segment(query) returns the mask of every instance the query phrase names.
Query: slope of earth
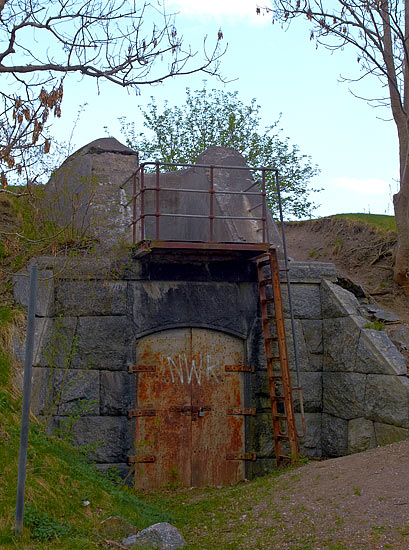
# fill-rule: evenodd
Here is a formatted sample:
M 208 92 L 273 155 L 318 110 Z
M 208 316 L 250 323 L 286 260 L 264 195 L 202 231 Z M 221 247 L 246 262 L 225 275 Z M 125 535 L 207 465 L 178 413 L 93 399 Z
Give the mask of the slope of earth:
M 407 475 L 409 452 L 409 442 L 405 441 L 358 454 L 320 462 L 313 462 L 278 475 L 273 475 L 234 487 L 216 490 L 185 490 L 164 496 L 164 491 L 147 496 L 156 506 L 169 508 L 187 541 L 189 550 L 245 550 L 249 549 L 288 550 L 375 550 L 380 549 L 407 550 L 409 546 L 409 479 Z
M 396 242 L 396 233 L 392 231 L 387 231 L 370 224 L 357 221 L 349 218 L 331 217 L 314 220 L 295 222 L 289 222 L 285 224 L 286 237 L 289 256 L 297 261 L 310 261 L 333 262 L 336 266 L 339 276 L 343 276 L 362 286 L 370 302 L 376 302 L 385 310 L 394 312 L 405 323 L 409 322 L 409 300 L 398 285 L 393 280 L 393 253 Z

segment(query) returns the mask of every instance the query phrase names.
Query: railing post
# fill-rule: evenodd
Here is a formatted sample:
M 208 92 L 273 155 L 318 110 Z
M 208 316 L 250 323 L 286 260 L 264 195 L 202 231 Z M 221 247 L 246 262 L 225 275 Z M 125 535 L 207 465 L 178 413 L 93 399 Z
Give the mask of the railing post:
M 137 211 L 136 204 L 136 192 L 137 188 L 136 183 L 137 180 L 136 175 L 136 171 L 133 176 L 133 221 L 132 226 L 133 224 L 133 244 L 136 244 L 136 215 Z
M 141 165 L 141 175 L 140 182 L 141 204 L 141 212 L 140 216 L 141 222 L 141 240 L 143 241 L 145 238 L 145 225 L 144 204 L 144 191 L 145 193 L 144 184 L 144 165 Z
M 156 206 L 155 208 L 156 230 L 156 240 L 159 240 L 159 219 L 160 215 L 159 200 L 159 193 L 160 189 L 159 184 L 159 172 L 160 168 L 159 166 L 159 162 L 156 162 L 156 174 L 155 201 Z
M 210 165 L 210 191 L 209 189 L 210 196 L 210 200 L 209 223 L 209 241 L 213 243 L 213 234 L 214 226 L 213 228 L 214 218 L 214 167 Z
M 266 243 L 267 239 L 266 232 L 266 195 L 265 174 L 265 168 L 262 168 L 262 193 L 261 193 L 263 198 L 262 201 L 262 243 Z

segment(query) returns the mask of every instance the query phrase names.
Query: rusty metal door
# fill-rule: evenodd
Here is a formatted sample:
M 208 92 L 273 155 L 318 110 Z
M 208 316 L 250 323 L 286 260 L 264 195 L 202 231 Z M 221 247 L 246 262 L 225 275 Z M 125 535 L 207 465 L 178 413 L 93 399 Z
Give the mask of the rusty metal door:
M 238 372 L 244 364 L 244 345 L 242 340 L 227 334 L 206 329 L 185 328 L 167 330 L 141 338 L 137 344 L 137 360 L 133 371 L 137 373 L 137 384 L 136 409 L 130 413 L 136 417 L 135 470 L 135 485 L 141 488 L 153 488 L 172 483 L 188 486 L 213 486 L 237 483 L 244 478 L 244 451 L 245 441 L 243 409 L 243 372 Z

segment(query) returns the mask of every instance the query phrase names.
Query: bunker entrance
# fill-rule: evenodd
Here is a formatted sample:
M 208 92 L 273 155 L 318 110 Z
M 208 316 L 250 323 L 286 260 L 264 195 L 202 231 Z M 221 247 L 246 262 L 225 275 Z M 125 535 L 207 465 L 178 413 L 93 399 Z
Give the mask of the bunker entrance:
M 138 339 L 136 354 L 137 360 L 133 370 L 137 374 L 136 409 L 129 414 L 136 417 L 135 455 L 132 459 L 135 466 L 135 485 L 140 488 L 153 488 L 173 483 L 185 486 L 212 486 L 234 484 L 244 479 L 245 439 L 244 414 L 251 414 L 251 409 L 243 409 L 244 385 L 244 341 L 228 334 L 207 329 L 184 328 L 166 330 Z

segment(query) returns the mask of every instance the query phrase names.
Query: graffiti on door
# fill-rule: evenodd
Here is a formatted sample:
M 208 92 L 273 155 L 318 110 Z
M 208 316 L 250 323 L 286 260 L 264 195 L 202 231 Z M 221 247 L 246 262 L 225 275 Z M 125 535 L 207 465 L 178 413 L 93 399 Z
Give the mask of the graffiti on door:
M 185 352 L 173 358 L 169 356 L 167 358 L 167 363 L 172 383 L 191 384 L 194 375 L 196 382 L 200 385 L 204 377 L 208 380 L 212 379 L 218 383 L 221 382 L 215 372 L 219 366 L 215 360 L 207 353 L 204 357 L 201 353 L 195 356 L 199 358 L 189 360 Z

